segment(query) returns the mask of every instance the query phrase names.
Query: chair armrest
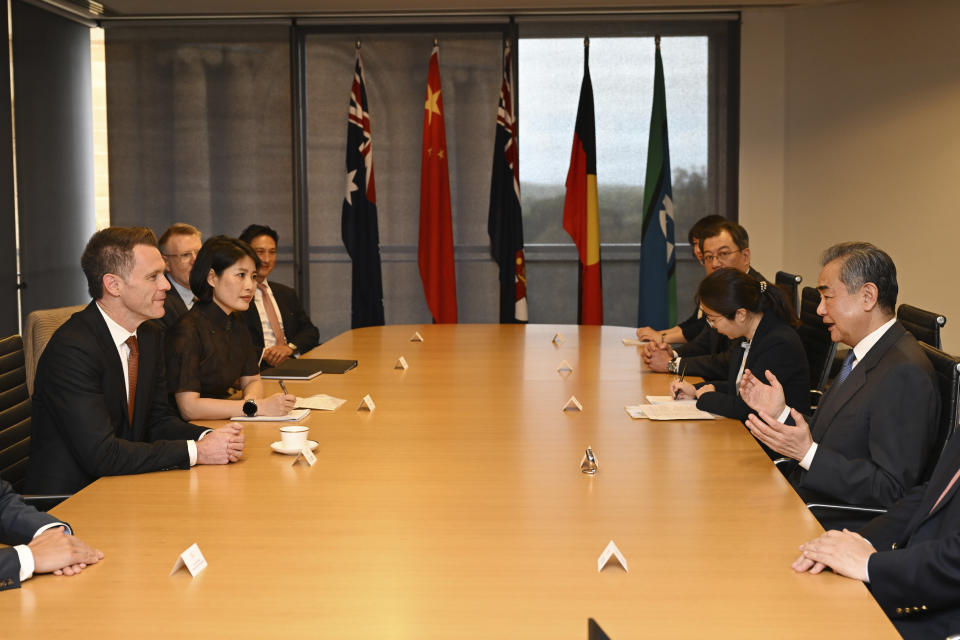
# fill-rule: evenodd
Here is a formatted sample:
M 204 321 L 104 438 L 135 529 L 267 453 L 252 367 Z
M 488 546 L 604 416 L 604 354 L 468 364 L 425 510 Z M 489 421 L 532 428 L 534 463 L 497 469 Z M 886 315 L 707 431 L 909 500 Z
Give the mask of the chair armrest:
M 32 506 L 40 511 L 46 512 L 72 496 L 72 494 L 52 494 L 50 495 L 23 495 L 22 498 L 25 503 Z

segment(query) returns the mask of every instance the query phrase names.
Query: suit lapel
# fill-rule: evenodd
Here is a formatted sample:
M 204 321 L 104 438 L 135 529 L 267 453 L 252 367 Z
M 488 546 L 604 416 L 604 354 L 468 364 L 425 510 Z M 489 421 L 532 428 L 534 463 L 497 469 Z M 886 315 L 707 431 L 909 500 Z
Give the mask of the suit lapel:
M 105 357 L 105 369 L 106 377 L 103 390 L 109 407 L 112 403 L 112 398 L 118 395 L 122 403 L 122 417 L 129 424 L 128 413 L 128 402 L 124 380 L 123 370 L 120 355 L 104 319 L 94 300 L 83 312 L 86 316 L 88 324 L 92 327 L 96 338 Z
M 828 430 L 838 412 L 866 383 L 868 373 L 880 362 L 890 348 L 901 338 L 905 331 L 897 321 L 887 331 L 840 385 L 832 385 L 821 402 L 812 420 L 811 430 L 814 440 L 819 441 Z
M 960 479 L 955 483 L 939 503 L 936 502 L 946 486 L 960 467 L 960 446 L 955 442 L 952 451 L 943 459 L 951 461 L 946 466 L 938 465 L 936 474 L 929 482 L 925 491 L 923 499 L 909 524 L 906 528 L 903 540 L 908 540 L 925 521 L 939 513 L 955 498 L 960 486 Z

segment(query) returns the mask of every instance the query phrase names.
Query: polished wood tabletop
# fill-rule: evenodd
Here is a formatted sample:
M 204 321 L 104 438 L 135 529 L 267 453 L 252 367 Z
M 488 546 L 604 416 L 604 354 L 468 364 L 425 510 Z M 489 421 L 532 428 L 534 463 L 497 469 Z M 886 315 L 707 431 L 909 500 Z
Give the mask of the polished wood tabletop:
M 348 400 L 336 412 L 313 412 L 306 421 L 319 458 L 313 468 L 270 450 L 279 435 L 280 423 L 247 423 L 244 458 L 237 464 L 100 479 L 52 511 L 105 553 L 106 559 L 75 577 L 37 576 L 20 589 L 0 593 L 1 637 L 157 637 L 506 638 L 586 638 L 587 619 L 593 617 L 611 638 L 896 638 L 896 632 L 861 583 L 834 575 L 799 575 L 789 569 L 800 543 L 822 532 L 818 524 L 741 424 L 731 420 L 668 422 L 630 419 L 623 405 L 642 403 L 645 394 L 666 392 L 670 377 L 643 371 L 637 348 L 621 345 L 633 329 L 539 325 L 398 325 L 349 331 L 317 348 L 310 357 L 358 359 L 354 371 L 286 385 L 297 396 L 325 393 Z M 169 575 L 179 553 L 196 541 L 210 565 L 194 579 L 185 570 Z M 596 560 L 611 539 L 626 556 L 629 572 L 613 562 L 599 573 Z M 592 478 L 578 470 L 587 445 L 595 452 L 601 468 Z M 583 403 L 580 413 L 560 410 L 572 394 Z M 376 402 L 373 413 L 355 410 L 366 393 Z M 393 368 L 400 355 L 410 364 L 407 370 Z M 573 372 L 556 371 L 565 359 Z M 425 341 L 409 341 L 416 330 Z M 559 330 L 563 343 L 550 341 Z

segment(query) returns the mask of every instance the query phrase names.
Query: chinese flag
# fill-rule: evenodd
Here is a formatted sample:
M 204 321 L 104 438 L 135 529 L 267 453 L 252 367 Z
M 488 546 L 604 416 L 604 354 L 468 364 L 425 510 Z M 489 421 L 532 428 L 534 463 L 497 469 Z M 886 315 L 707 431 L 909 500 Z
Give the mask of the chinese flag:
M 584 48 L 584 73 L 580 95 L 570 164 L 566 181 L 566 191 L 563 214 L 563 226 L 578 248 L 579 260 L 579 281 L 578 320 L 580 324 L 603 325 L 603 317 L 596 161 L 595 124 L 593 94 L 588 65 L 588 46 Z
M 424 115 L 421 173 L 420 216 L 418 263 L 426 300 L 435 323 L 457 323 L 457 305 L 449 179 L 439 64 L 439 48 L 435 45 L 430 56 Z

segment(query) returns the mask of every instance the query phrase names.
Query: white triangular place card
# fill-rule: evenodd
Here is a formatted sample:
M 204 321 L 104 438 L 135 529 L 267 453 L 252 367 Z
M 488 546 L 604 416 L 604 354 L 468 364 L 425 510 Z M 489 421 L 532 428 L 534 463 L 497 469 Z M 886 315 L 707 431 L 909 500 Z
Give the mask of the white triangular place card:
M 422 336 L 419 332 L 415 332 L 410 338 L 410 342 L 424 342 L 424 340 Z
M 562 374 L 565 373 L 570 373 L 574 370 L 567 360 L 562 360 L 556 371 Z
M 553 343 L 557 345 L 561 344 L 565 342 L 564 338 L 560 332 L 557 332 L 554 336 L 552 340 Z
M 207 567 L 207 563 L 196 542 L 188 548 L 180 554 L 176 563 L 170 573 L 171 576 L 185 566 L 193 578 Z
M 305 446 L 297 455 L 293 462 L 291 466 L 295 465 L 301 460 L 305 461 L 310 467 L 314 466 L 317 460 L 316 456 L 311 450 L 309 446 Z
M 357 411 L 368 411 L 372 412 L 376 409 L 375 404 L 371 396 L 367 393 L 362 399 L 360 404 L 357 409 Z
M 579 400 L 575 396 L 571 396 L 567 401 L 562 408 L 562 411 L 582 411 L 583 407 Z
M 404 356 L 400 356 L 395 364 L 394 369 L 399 369 L 404 370 L 408 369 L 409 365 L 405 359 Z
M 612 539 L 605 548 L 598 559 L 598 572 L 602 571 L 603 569 L 608 563 L 611 557 L 615 557 L 622 566 L 624 570 L 628 572 L 628 566 L 625 558 Z

